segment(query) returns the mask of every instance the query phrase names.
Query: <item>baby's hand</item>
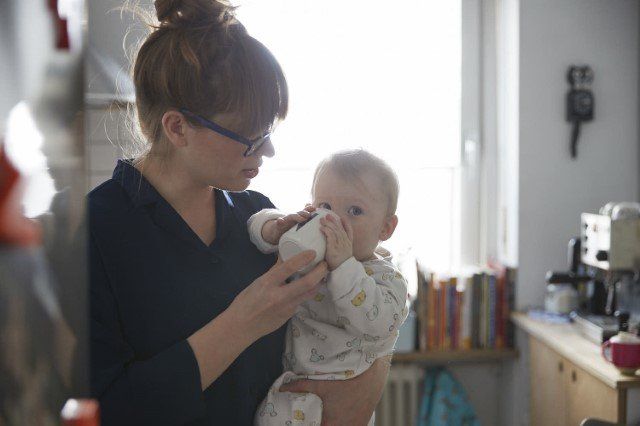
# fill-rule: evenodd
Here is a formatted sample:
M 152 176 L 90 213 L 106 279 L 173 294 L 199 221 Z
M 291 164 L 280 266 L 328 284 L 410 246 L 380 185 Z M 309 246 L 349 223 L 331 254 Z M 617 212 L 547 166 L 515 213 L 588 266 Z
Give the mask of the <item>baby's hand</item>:
M 304 222 L 309 219 L 311 212 L 315 210 L 315 207 L 307 205 L 304 210 L 278 218 L 277 220 L 270 220 L 265 223 L 262 228 L 262 238 L 270 244 L 277 245 L 282 235 L 296 224 Z
M 321 232 L 325 235 L 327 244 L 326 249 L 326 254 L 325 258 L 330 270 L 334 270 L 353 255 L 353 249 L 352 245 L 353 233 L 349 224 L 343 220 L 338 220 L 334 215 L 328 215 L 321 219 Z

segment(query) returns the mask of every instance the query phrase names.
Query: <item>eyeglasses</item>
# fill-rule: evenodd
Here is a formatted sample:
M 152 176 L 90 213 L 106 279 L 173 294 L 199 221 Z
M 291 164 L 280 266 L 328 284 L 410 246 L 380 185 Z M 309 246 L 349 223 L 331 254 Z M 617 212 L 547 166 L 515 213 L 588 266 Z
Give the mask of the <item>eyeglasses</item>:
M 183 114 L 194 120 L 202 126 L 214 131 L 215 132 L 247 146 L 247 148 L 243 155 L 246 157 L 250 156 L 256 152 L 266 142 L 270 141 L 271 131 L 255 139 L 250 140 L 209 120 L 184 108 L 178 110 Z

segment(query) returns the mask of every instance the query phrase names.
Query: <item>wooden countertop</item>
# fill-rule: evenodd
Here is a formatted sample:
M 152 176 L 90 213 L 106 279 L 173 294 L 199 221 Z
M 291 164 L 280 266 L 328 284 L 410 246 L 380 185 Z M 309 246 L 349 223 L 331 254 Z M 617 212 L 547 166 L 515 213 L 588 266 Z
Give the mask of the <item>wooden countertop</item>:
M 559 354 L 612 388 L 616 389 L 640 387 L 640 370 L 636 371 L 636 376 L 629 376 L 621 374 L 614 366 L 603 359 L 600 347 L 580 335 L 572 324 L 551 324 L 532 319 L 523 313 L 513 313 L 511 317 L 515 325 L 548 346 Z

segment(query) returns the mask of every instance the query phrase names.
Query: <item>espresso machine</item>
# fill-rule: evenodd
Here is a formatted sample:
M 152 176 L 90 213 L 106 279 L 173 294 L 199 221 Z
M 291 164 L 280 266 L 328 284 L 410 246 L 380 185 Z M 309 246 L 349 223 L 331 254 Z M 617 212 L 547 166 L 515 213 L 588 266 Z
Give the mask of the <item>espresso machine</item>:
M 599 344 L 607 340 L 614 335 L 622 328 L 627 328 L 632 331 L 639 332 L 640 314 L 640 203 L 609 203 L 600 210 L 599 214 L 583 213 L 581 217 L 580 236 L 569 241 L 569 272 L 548 272 L 547 277 L 548 284 L 566 283 L 571 284 L 578 292 L 577 308 L 571 314 L 574 325 L 585 337 Z

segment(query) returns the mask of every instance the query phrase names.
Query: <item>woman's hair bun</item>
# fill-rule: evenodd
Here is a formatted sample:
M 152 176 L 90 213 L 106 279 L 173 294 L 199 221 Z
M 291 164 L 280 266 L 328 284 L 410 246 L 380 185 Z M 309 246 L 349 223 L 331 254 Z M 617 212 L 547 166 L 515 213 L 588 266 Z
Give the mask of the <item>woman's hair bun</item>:
M 196 28 L 205 25 L 217 24 L 223 27 L 235 21 L 234 13 L 235 9 L 227 0 L 155 0 L 155 6 L 157 17 L 161 27 L 186 28 Z

